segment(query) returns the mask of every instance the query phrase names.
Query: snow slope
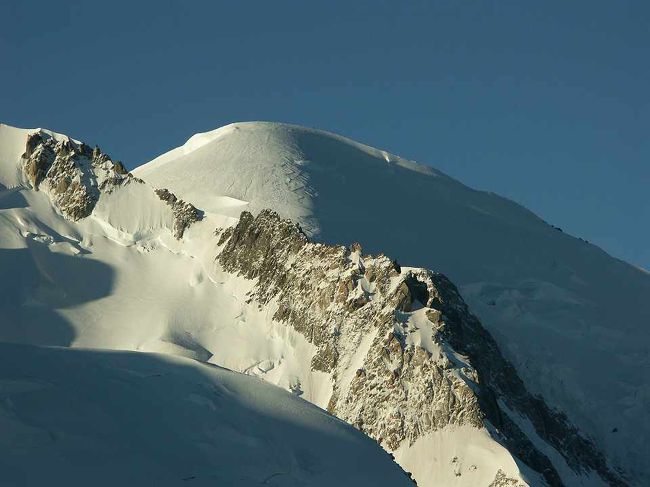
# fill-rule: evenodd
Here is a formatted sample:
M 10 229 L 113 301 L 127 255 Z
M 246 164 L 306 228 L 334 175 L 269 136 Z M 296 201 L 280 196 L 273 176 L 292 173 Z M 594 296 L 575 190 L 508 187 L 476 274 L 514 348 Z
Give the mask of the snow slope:
M 227 196 L 216 197 L 202 220 L 191 225 L 180 240 L 173 237 L 173 215 L 148 184 L 131 183 L 102 193 L 90 216 L 75 222 L 64 217 L 53 204 L 47 190 L 34 191 L 19 169 L 28 136 L 37 130 L 16 129 L 2 125 L 0 129 L 0 304 L 0 342 L 156 352 L 208 362 L 263 378 L 325 409 L 332 394 L 332 380 L 328 374 L 311 369 L 316 347 L 291 327 L 273 320 L 276 304 L 260 307 L 249 301 L 254 282 L 226 273 L 215 261 L 217 246 L 214 229 L 235 223 L 243 202 Z M 457 435 L 446 435 L 435 443 L 445 450 L 467 452 L 466 460 L 481 465 L 481 476 L 493 479 L 499 470 L 514 480 L 537 479 L 537 474 L 527 471 L 502 445 L 477 431 L 478 440 L 491 442 L 488 449 L 459 448 Z M 420 479 L 420 486 L 437 485 L 437 478 L 449 478 L 457 466 L 445 463 L 431 469 L 426 451 L 413 460 L 403 451 L 400 456 Z M 472 485 L 472 475 L 456 479 L 455 485 Z M 83 355 L 66 355 L 62 350 L 56 354 L 56 361 Z M 65 136 L 52 135 L 61 141 Z
M 0 201 L 0 291 L 0 340 L 33 344 L 166 352 L 215 363 L 235 370 L 262 374 L 258 363 L 269 360 L 276 365 L 267 371 L 277 385 L 287 387 L 300 376 L 303 383 L 313 383 L 315 387 L 307 389 L 305 398 L 323 406 L 327 399 L 327 385 L 309 371 L 309 363 L 313 350 L 301 335 L 272 323 L 269 317 L 273 310 L 260 310 L 245 303 L 252 283 L 229 275 L 213 265 L 216 243 L 213 233 L 216 226 L 226 226 L 236 220 L 222 215 L 208 214 L 203 221 L 189 228 L 182 243 L 172 236 L 172 217 L 168 206 L 158 199 L 149 185 L 129 185 L 102 196 L 90 217 L 75 223 L 63 218 L 53 207 L 47 193 L 26 189 L 19 177 L 1 180 Z M 0 126 L 0 145 L 4 151 L 0 167 L 18 167 L 28 133 L 33 131 Z
M 118 186 L 102 194 L 89 217 L 74 222 L 61 216 L 46 191 L 33 191 L 19 169 L 28 134 L 35 131 L 0 127 L 0 342 L 161 352 L 216 364 L 260 377 L 325 408 L 332 393 L 331 377 L 310 367 L 316 348 L 291 327 L 273 321 L 276 304 L 259 307 L 249 299 L 255 283 L 228 273 L 214 262 L 217 251 L 215 228 L 234 224 L 242 209 L 257 211 L 268 206 L 301 223 L 308 232 L 322 240 L 339 243 L 361 240 L 366 251 L 383 251 L 405 263 L 447 272 L 462 288 L 463 294 L 514 362 L 529 387 L 566 412 L 618 464 L 627 467 L 640 486 L 648 474 L 648 336 L 644 330 L 648 276 L 589 245 L 553 229 L 526 210 L 498 196 L 476 192 L 433 170 L 331 134 L 280 124 L 236 124 L 194 137 L 186 144 L 134 172 L 147 183 Z M 507 477 L 537 483 L 538 478 L 481 429 L 470 433 L 441 431 L 395 453 L 401 464 L 415 473 L 420 485 L 475 485 L 502 470 Z M 202 220 L 191 225 L 180 240 L 173 237 L 174 214 L 156 195 L 148 182 L 159 188 L 166 187 L 206 212 Z M 567 485 L 602 485 L 602 480 L 567 469 L 562 474 Z M 457 452 L 460 462 L 442 460 L 432 462 L 432 452 Z M 539 438 L 538 449 L 551 448 Z M 351 381 L 352 366 L 342 383 Z M 65 142 L 65 136 L 44 132 Z
M 431 268 L 447 274 L 461 289 L 466 300 L 500 344 L 530 389 L 564 412 L 612 458 L 639 479 L 650 476 L 650 332 L 650 274 L 610 256 L 593 245 L 555 229 L 524 208 L 495 194 L 472 190 L 436 170 L 328 133 L 289 125 L 256 122 L 234 124 L 190 138 L 186 144 L 163 155 L 133 172 L 157 187 L 166 187 L 206 211 L 235 216 L 242 208 L 255 212 L 267 206 L 302 225 L 309 235 L 327 242 L 343 243 L 359 240 L 369 252 L 384 252 L 407 264 Z
M 355 485 L 413 485 L 406 475 L 374 441 L 308 402 L 261 380 L 189 359 L 211 360 L 212 355 L 202 344 L 223 351 L 214 361 L 242 371 L 259 354 L 266 358 L 275 354 L 285 359 L 275 368 L 276 382 L 287 387 L 303 364 L 290 354 L 310 359 L 311 347 L 297 336 L 287 338 L 288 330 L 279 330 L 275 339 L 263 312 L 250 317 L 252 327 L 241 327 L 248 317 L 242 303 L 247 283 L 217 281 L 219 275 L 207 275 L 198 257 L 209 250 L 213 229 L 232 220 L 226 217 L 209 216 L 185 248 L 172 236 L 173 216 L 168 205 L 159 199 L 149 185 L 132 183 L 103 192 L 91 216 L 76 223 L 62 216 L 53 205 L 47 190 L 33 191 L 20 168 L 28 134 L 39 132 L 64 143 L 68 137 L 38 129 L 26 130 L 0 125 L 0 485 L 27 486 L 44 484 L 87 485 L 331 485 L 345 481 Z M 52 348 L 45 345 L 161 351 L 166 355 L 89 349 Z M 236 353 L 226 354 L 237 343 L 246 345 Z M 220 323 L 232 325 L 220 331 L 213 328 Z
M 318 408 L 263 381 L 217 367 L 166 355 L 40 347 L 0 343 L 0 484 L 8 486 L 58 485 L 79 486 L 151 485 L 162 486 L 246 486 L 250 485 L 293 486 L 303 485 L 328 486 L 339 484 L 366 486 L 413 485 L 404 473 L 375 442 Z

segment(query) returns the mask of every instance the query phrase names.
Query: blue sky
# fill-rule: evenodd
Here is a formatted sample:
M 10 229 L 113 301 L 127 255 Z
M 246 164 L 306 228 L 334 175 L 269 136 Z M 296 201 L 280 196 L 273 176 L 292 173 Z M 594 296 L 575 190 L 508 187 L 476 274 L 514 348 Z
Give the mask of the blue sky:
M 550 223 L 599 245 L 612 254 L 650 270 L 650 60 L 650 3 L 597 1 L 569 2 L 486 1 L 372 2 L 239 1 L 207 2 L 5 2 L 0 17 L 0 121 L 14 126 L 50 128 L 93 143 L 132 168 L 185 141 L 190 135 L 235 121 L 264 120 L 290 122 L 329 130 L 438 168 L 471 186 L 499 193 L 525 205 Z

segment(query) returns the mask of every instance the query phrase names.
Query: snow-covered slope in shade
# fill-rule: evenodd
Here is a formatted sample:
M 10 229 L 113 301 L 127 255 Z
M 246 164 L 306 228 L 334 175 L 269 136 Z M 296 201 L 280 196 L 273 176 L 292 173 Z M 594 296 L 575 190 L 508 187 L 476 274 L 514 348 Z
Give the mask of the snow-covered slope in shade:
M 19 487 L 39 485 L 96 486 L 134 485 L 250 486 L 254 485 L 287 486 L 309 485 L 328 487 L 333 485 L 384 486 L 413 485 L 404 473 L 376 443 L 346 424 L 305 401 L 258 379 L 194 361 L 165 355 L 40 347 L 0 343 L 0 485 Z
M 444 273 L 459 285 L 466 300 L 493 334 L 530 389 L 561 410 L 615 460 L 639 478 L 650 476 L 650 383 L 650 332 L 650 275 L 603 252 L 595 246 L 557 230 L 518 204 L 493 194 L 472 190 L 438 171 L 325 132 L 288 125 L 256 122 L 235 124 L 193 137 L 184 145 L 135 170 L 134 174 L 160 187 L 166 187 L 205 210 L 235 215 L 244 208 L 255 213 L 266 206 L 301 224 L 308 234 L 327 242 L 362 241 L 369 252 L 385 252 L 404 263 L 431 268 Z

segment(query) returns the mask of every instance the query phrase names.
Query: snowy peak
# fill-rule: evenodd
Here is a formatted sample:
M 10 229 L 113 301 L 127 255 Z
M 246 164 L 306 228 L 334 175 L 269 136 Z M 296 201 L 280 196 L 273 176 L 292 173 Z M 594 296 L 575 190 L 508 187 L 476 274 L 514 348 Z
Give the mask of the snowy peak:
M 187 149 L 178 148 L 133 171 L 156 186 L 164 186 L 203 209 L 235 217 L 244 209 L 255 215 L 267 207 L 301 225 L 308 236 L 333 244 L 362 241 L 369 252 L 389 254 L 404 264 L 429 268 L 445 274 L 458 286 L 463 297 L 495 339 L 531 391 L 542 396 L 551 407 L 565 412 L 574 424 L 606 449 L 608 456 L 642 476 L 650 475 L 649 452 L 644 438 L 650 437 L 650 422 L 635 420 L 650 409 L 645 388 L 650 369 L 647 352 L 650 341 L 646 328 L 650 320 L 650 274 L 610 256 L 597 247 L 554 228 L 520 205 L 494 194 L 473 190 L 433 169 L 331 134 L 299 127 L 255 122 L 233 125 L 196 137 Z
M 331 412 L 379 441 L 423 486 L 436 485 L 625 485 L 647 477 L 649 467 L 644 443 L 647 413 L 643 384 L 649 368 L 643 354 L 649 342 L 644 331 L 650 308 L 643 298 L 650 290 L 649 277 L 590 245 L 556 230 L 522 207 L 495 195 L 474 191 L 435 170 L 326 132 L 287 125 L 256 122 L 232 125 L 193 137 L 184 145 L 129 173 L 99 150 L 48 131 L 27 131 L 0 126 L 0 289 L 6 298 L 0 301 L 0 341 L 155 352 L 191 358 L 262 378 Z
M 434 169 L 415 164 L 381 151 L 326 132 L 290 125 L 259 122 L 233 124 L 191 137 L 185 144 L 136 169 L 133 173 L 157 186 L 167 187 L 207 211 L 219 213 L 246 209 L 256 213 L 264 208 L 273 208 L 285 217 L 299 222 L 310 236 L 320 235 L 322 228 L 315 214 L 318 209 L 314 204 L 322 199 L 319 195 L 320 186 L 337 186 L 349 170 L 355 173 L 378 170 L 391 163 L 414 172 L 435 175 Z
M 150 162 L 151 166 L 162 165 L 182 155 L 187 155 L 207 145 L 235 137 L 242 137 L 248 140 L 254 139 L 261 140 L 271 148 L 293 146 L 299 150 L 308 144 L 309 139 L 322 141 L 329 140 L 331 144 L 347 146 L 352 149 L 365 153 L 375 159 L 387 162 L 395 162 L 405 165 L 410 165 L 408 161 L 382 150 L 376 149 L 348 138 L 326 131 L 290 124 L 271 122 L 254 121 L 256 122 L 237 122 L 206 132 L 192 135 L 185 144 L 157 158 Z M 436 174 L 435 170 L 428 166 L 421 166 L 411 162 L 412 166 L 425 173 Z M 144 165 L 139 170 L 149 169 L 148 165 Z

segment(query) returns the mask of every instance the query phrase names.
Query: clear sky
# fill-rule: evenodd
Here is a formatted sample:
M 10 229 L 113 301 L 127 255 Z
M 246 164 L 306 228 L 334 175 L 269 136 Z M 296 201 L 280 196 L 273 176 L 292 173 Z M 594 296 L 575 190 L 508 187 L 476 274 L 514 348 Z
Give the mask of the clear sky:
M 0 6 L 0 122 L 23 127 L 46 127 L 95 144 L 132 168 L 184 142 L 190 135 L 236 121 L 259 120 L 290 122 L 332 131 L 435 167 L 473 187 L 498 193 L 523 204 L 551 223 L 599 245 L 613 255 L 650 270 L 650 2 L 602 1 L 391 1 L 249 1 L 59 2 L 3 2 Z

